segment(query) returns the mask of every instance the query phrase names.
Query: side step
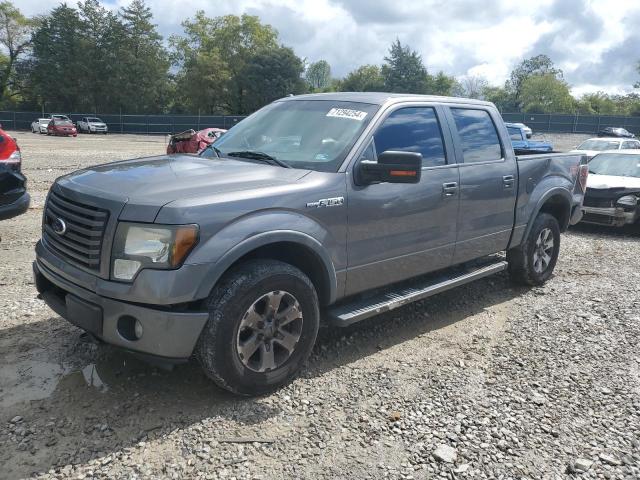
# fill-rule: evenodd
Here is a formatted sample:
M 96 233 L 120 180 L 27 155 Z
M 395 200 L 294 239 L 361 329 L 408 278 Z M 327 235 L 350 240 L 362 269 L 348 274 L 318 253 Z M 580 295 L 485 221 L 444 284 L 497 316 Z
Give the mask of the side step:
M 387 290 L 365 299 L 358 299 L 352 302 L 338 305 L 328 309 L 327 313 L 332 324 L 336 326 L 344 327 L 365 319 L 436 294 L 476 280 L 505 270 L 509 264 L 505 261 L 498 261 L 490 264 L 453 273 L 443 274 L 436 277 L 431 277 L 426 280 L 422 278 L 410 285 L 405 284 L 392 290 Z

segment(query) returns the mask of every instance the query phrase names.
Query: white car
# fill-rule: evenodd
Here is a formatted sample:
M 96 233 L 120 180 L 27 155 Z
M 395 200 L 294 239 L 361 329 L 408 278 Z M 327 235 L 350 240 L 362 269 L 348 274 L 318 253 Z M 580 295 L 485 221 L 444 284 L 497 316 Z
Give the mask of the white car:
M 36 133 L 45 134 L 47 133 L 47 127 L 49 123 L 51 120 L 51 118 L 40 118 L 31 123 L 31 129 L 32 133 Z
M 595 137 L 584 141 L 569 153 L 576 153 L 585 155 L 590 159 L 596 155 L 604 151 L 617 150 L 640 149 L 640 141 L 635 139 L 611 137 Z
M 617 150 L 602 152 L 593 157 L 589 163 L 589 173 L 587 181 L 587 187 L 583 203 L 583 222 L 618 227 L 638 222 L 640 218 L 640 150 Z
M 77 128 L 80 133 L 100 133 L 107 134 L 108 128 L 106 124 L 100 119 L 96 117 L 84 117 L 77 122 Z

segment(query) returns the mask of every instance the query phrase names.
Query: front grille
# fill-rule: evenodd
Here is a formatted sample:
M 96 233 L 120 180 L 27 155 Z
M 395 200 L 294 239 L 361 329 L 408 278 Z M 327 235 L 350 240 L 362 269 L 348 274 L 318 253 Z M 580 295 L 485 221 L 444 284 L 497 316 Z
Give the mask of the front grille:
M 589 213 L 585 212 L 583 216 L 582 221 L 589 223 L 593 223 L 607 225 L 612 225 L 614 222 L 614 217 L 606 215 L 594 213 Z
M 105 228 L 109 215 L 107 210 L 101 209 L 66 198 L 58 193 L 50 191 L 44 211 L 43 228 L 43 237 L 47 246 L 62 258 L 80 266 L 93 270 L 99 270 L 102 242 Z M 62 220 L 66 226 L 66 231 L 61 235 L 54 230 L 54 225 L 58 220 Z
M 614 206 L 614 201 L 611 199 L 601 198 L 586 196 L 584 198 L 583 205 L 587 207 L 602 208 L 610 208 Z

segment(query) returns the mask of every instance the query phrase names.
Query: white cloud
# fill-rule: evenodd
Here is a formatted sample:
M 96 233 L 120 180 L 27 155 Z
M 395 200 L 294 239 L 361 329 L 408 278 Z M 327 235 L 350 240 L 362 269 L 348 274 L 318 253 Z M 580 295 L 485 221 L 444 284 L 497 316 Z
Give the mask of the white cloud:
M 565 72 L 565 77 L 575 92 L 602 90 L 617 92 L 629 91 L 640 76 L 635 70 L 640 54 L 628 46 L 640 42 L 640 3 L 636 0 L 616 0 L 614 9 L 610 0 L 540 0 L 533 4 L 503 0 L 469 0 L 392 2 L 384 0 L 193 0 L 187 3 L 170 0 L 148 0 L 160 30 L 166 36 L 181 31 L 180 22 L 202 8 L 210 16 L 248 13 L 259 16 L 279 30 L 282 41 L 310 61 L 325 59 L 332 65 L 334 75 L 342 76 L 361 64 L 382 62 L 390 44 L 397 38 L 421 53 L 429 71 L 443 70 L 454 75 L 484 75 L 492 84 L 503 84 L 515 64 L 524 58 L 546 52 Z M 59 3 L 55 0 L 21 0 L 16 4 L 27 14 L 45 13 Z M 128 0 L 114 0 L 103 5 L 114 9 L 127 4 Z

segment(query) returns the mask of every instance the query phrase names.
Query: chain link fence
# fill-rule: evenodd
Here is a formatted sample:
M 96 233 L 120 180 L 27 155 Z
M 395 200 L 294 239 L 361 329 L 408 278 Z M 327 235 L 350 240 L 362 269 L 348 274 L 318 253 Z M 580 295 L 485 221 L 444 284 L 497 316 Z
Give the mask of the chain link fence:
M 221 128 L 228 129 L 246 117 L 242 116 L 204 115 L 146 115 L 71 113 L 67 115 L 75 122 L 84 117 L 98 117 L 107 124 L 111 133 L 134 134 L 171 134 L 180 132 L 190 129 L 199 130 L 203 128 Z M 571 133 L 595 134 L 604 127 L 622 127 L 636 134 L 640 134 L 640 117 L 622 116 L 604 116 L 561 114 L 546 114 L 502 113 L 505 122 L 518 122 L 525 123 L 536 132 Z M 0 111 L 0 123 L 5 130 L 31 130 L 31 123 L 38 118 L 43 118 L 42 112 L 28 112 Z M 45 113 L 44 117 L 50 114 Z
M 640 134 L 640 117 L 625 116 L 554 114 L 501 113 L 505 122 L 523 123 L 530 127 L 534 132 L 557 133 L 568 133 L 597 134 L 602 128 L 609 127 L 622 127 L 635 134 Z
M 199 130 L 203 128 L 221 128 L 228 129 L 246 117 L 240 116 L 206 115 L 138 115 L 112 114 L 66 113 L 75 123 L 84 117 L 97 117 L 107 124 L 110 133 L 133 134 L 169 134 L 178 133 L 190 129 Z M 32 122 L 40 118 L 47 118 L 51 113 L 31 112 L 0 111 L 0 123 L 5 130 L 30 130 Z

